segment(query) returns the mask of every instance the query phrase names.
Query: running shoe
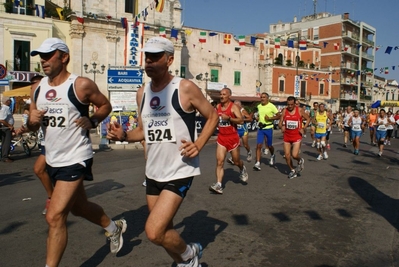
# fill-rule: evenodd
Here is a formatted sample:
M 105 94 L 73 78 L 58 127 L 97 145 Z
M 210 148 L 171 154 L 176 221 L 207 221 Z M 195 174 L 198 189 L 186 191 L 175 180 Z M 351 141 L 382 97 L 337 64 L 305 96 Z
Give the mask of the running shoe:
M 356 155 L 360 154 L 359 153 L 359 150 L 356 150 L 355 148 L 354 153 Z
M 201 265 L 199 262 L 200 258 L 202 257 L 203 249 L 200 243 L 190 243 L 189 245 L 192 249 L 194 252 L 194 257 L 188 261 L 177 264 L 177 267 L 201 267 Z
M 296 171 L 295 170 L 291 170 L 291 171 L 288 176 L 289 179 L 293 179 L 293 178 L 297 177 Z
M 252 153 L 250 150 L 247 154 L 247 162 L 250 162 L 252 159 Z
M 345 147 L 346 149 L 347 145 L 346 142 L 345 144 L 344 142 L 343 147 Z
M 261 170 L 260 163 L 258 162 L 256 163 L 255 164 L 253 168 L 254 170 L 259 171 Z
M 316 145 L 316 141 L 313 141 L 311 147 L 315 147 Z
M 275 160 L 275 154 L 274 154 L 272 155 L 271 156 L 271 157 L 269 161 L 269 165 L 272 166 L 274 166 Z
M 45 207 L 43 211 L 42 212 L 43 215 L 46 215 L 48 208 L 50 204 L 50 198 L 47 198 Z
M 246 182 L 248 179 L 248 174 L 245 166 L 243 166 L 243 168 L 241 172 L 240 171 L 240 175 L 239 177 L 241 181 Z
M 234 165 L 234 162 L 231 157 L 229 158 L 228 158 L 227 162 L 231 164 L 232 165 Z
M 209 188 L 210 191 L 218 194 L 223 194 L 223 188 L 219 185 L 217 183 L 213 183 L 215 184 L 212 184 Z
M 264 148 L 264 155 L 268 155 L 269 151 L 270 150 L 266 148 L 265 150 Z
M 383 156 L 382 155 L 382 151 L 379 151 L 378 154 L 379 157 Z
M 320 154 L 317 158 L 317 160 L 322 160 L 323 158 L 322 154 L 321 156 Z
M 117 227 L 117 231 L 115 233 L 111 233 L 107 232 L 105 234 L 110 241 L 110 247 L 111 253 L 115 253 L 119 252 L 123 245 L 123 239 L 122 234 L 126 231 L 127 227 L 126 220 L 122 219 L 114 221 Z
M 323 153 L 323 157 L 325 160 L 328 159 L 328 155 L 326 151 Z
M 389 142 L 388 140 L 387 145 L 389 145 L 390 147 L 391 143 L 390 140 Z
M 331 149 L 330 144 L 327 144 L 327 149 L 330 150 Z
M 384 145 L 387 145 L 387 140 L 385 140 L 384 143 Z
M 146 181 L 145 179 L 142 184 L 143 187 L 146 187 L 147 186 Z
M 300 173 L 304 170 L 304 164 L 305 160 L 302 158 L 301 157 L 300 161 L 299 161 L 295 171 L 299 174 Z

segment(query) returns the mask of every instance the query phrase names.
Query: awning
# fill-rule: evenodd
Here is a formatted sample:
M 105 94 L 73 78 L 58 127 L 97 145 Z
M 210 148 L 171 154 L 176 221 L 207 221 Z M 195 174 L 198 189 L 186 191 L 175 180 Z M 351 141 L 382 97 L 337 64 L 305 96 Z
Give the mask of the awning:
M 7 91 L 5 91 L 3 92 L 3 96 L 13 97 L 20 96 L 30 96 L 31 88 L 30 84 L 29 86 L 22 87 L 20 88 Z

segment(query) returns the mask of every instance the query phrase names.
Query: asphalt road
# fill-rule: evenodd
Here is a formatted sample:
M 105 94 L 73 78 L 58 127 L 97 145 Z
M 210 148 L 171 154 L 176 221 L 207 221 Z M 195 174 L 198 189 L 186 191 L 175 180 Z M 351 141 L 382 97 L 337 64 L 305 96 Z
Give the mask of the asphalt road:
M 308 136 L 302 147 L 302 154 L 306 161 L 302 176 L 291 180 L 287 178 L 288 170 L 282 157 L 282 143 L 280 133 L 275 138 L 277 159 L 276 168 L 266 166 L 270 155 L 262 156 L 261 172 L 252 171 L 253 162 L 245 163 L 249 172 L 249 184 L 242 184 L 239 180 L 238 168 L 225 164 L 224 195 L 212 195 L 207 188 L 215 181 L 215 142 L 210 142 L 201 153 L 202 175 L 195 178 L 194 183 L 175 218 L 175 226 L 187 242 L 202 242 L 205 251 L 201 260 L 203 267 L 248 266 L 360 267 L 399 266 L 399 220 L 399 183 L 399 140 L 393 138 L 391 146 L 387 146 L 381 159 L 376 156 L 377 148 L 369 145 L 367 135 L 363 136 L 359 156 L 352 155 L 350 148 L 342 148 L 342 134 L 335 132 L 330 136 L 332 146 L 328 160 L 316 161 L 316 150 L 310 147 Z M 124 217 L 128 223 L 128 229 L 124 236 L 125 245 L 117 255 L 111 254 L 102 229 L 72 215 L 68 217 L 69 242 L 60 266 L 142 266 L 173 266 L 170 258 L 163 249 L 150 243 L 144 234 L 144 224 L 148 214 L 145 201 L 145 189 L 141 186 L 144 176 L 143 150 L 121 150 L 99 151 L 94 155 L 94 181 L 85 184 L 89 199 L 101 205 L 110 216 L 116 219 Z M 44 266 L 47 226 L 41 211 L 44 207 L 46 196 L 41 184 L 31 171 L 38 152 L 28 158 L 19 149 L 14 155 L 16 161 L 10 164 L 0 163 L 0 197 L 1 201 L 0 240 L 0 266 Z M 255 149 L 255 139 L 250 138 L 250 146 Z M 241 149 L 242 158 L 245 159 L 244 149 Z

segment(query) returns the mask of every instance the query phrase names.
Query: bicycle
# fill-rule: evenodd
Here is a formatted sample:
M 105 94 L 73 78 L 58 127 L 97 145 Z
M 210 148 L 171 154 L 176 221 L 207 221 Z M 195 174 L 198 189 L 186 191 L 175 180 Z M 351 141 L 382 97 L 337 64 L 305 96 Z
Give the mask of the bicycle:
M 22 144 L 23 149 L 25 153 L 27 156 L 31 156 L 31 152 L 35 147 L 37 144 L 37 137 L 36 133 L 32 132 L 30 132 L 25 134 L 19 135 L 17 138 L 19 139 L 13 139 L 11 142 L 10 148 L 10 152 L 14 151 L 16 147 L 20 144 Z M 1 145 L 0 148 L 1 150 Z

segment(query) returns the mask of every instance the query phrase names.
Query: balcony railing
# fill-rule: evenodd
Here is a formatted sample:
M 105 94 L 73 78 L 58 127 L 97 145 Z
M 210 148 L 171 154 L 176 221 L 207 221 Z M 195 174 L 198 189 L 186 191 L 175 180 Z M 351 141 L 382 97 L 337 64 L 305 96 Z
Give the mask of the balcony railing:
M 375 43 L 371 40 L 367 39 L 363 39 L 363 42 L 372 46 L 374 46 Z
M 43 71 L 40 62 L 24 62 L 22 59 L 20 62 L 19 67 L 14 60 L 6 60 L 5 63 L 5 65 L 8 71 L 24 71 L 37 72 L 42 73 Z
M 350 100 L 357 100 L 357 94 L 351 93 L 341 93 L 340 96 L 341 99 Z
M 368 95 L 360 95 L 360 100 L 372 101 L 370 100 L 372 100 L 372 96 Z
M 364 53 L 363 52 L 362 57 L 368 59 L 372 61 L 374 61 L 374 56 L 366 53 Z

